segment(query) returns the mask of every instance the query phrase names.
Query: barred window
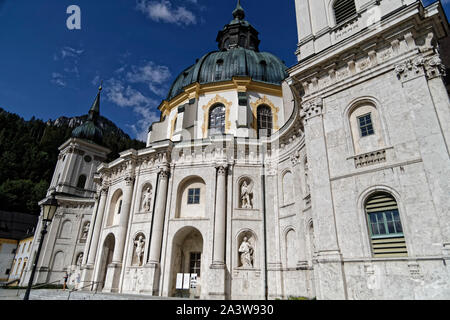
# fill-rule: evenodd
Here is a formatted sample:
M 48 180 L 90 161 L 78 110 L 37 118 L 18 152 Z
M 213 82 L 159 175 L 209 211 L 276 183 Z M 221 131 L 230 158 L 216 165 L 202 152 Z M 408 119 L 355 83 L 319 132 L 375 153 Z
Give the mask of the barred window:
M 258 138 L 262 136 L 269 136 L 272 134 L 273 122 L 272 113 L 271 108 L 265 105 L 263 105 L 257 108 L 257 122 L 258 134 Z
M 335 14 L 336 24 L 339 24 L 345 21 L 351 17 L 356 14 L 356 10 L 355 1 L 353 0 L 336 0 L 333 6 L 334 14 Z
M 367 202 L 365 207 L 368 218 L 369 229 L 371 238 L 373 253 L 375 257 L 404 256 L 407 254 L 405 238 L 404 239 L 403 229 L 396 200 L 390 194 L 383 192 L 378 192 L 370 197 Z
M 225 132 L 225 106 L 221 104 L 219 104 L 211 109 L 210 111 L 209 118 L 209 129 L 212 134 L 220 134 L 218 133 L 224 134 Z

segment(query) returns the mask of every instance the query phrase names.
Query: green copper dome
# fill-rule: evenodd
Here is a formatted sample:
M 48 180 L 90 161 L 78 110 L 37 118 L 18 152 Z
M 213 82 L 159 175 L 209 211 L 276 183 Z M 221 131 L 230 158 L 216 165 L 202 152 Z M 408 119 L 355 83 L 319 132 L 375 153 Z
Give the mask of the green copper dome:
M 102 144 L 103 137 L 103 133 L 101 129 L 97 125 L 97 120 L 99 116 L 100 112 L 100 94 L 103 87 L 100 87 L 96 98 L 89 112 L 89 115 L 87 121 L 81 125 L 75 128 L 72 132 L 72 137 L 75 138 L 84 139 L 98 144 Z
M 216 51 L 207 54 L 203 57 L 194 65 L 188 68 L 177 77 L 170 90 L 168 96 L 169 101 L 182 92 L 185 87 L 196 82 L 202 84 L 232 80 L 233 76 L 238 76 L 251 77 L 253 81 L 262 82 L 279 85 L 288 76 L 286 70 L 287 68 L 283 62 L 273 54 L 265 52 L 257 52 L 249 49 L 241 48 L 236 48 L 226 51 Z
M 266 52 L 259 52 L 259 44 L 258 33 L 245 19 L 245 13 L 239 1 L 236 8 L 233 12 L 234 19 L 219 32 L 216 40 L 220 51 L 210 52 L 197 61 L 196 63 L 185 70 L 176 78 L 169 92 L 167 100 L 171 100 L 179 94 L 183 92 L 184 88 L 194 83 L 204 84 L 231 80 L 235 76 L 250 77 L 254 81 L 280 85 L 283 80 L 288 76 L 284 62 L 274 55 Z

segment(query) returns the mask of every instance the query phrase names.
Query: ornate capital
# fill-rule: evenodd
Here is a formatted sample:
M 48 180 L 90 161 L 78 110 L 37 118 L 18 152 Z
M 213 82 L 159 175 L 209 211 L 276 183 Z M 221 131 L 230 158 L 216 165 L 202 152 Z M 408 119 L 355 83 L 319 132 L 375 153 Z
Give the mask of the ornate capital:
M 317 98 L 310 100 L 302 104 L 302 107 L 300 112 L 300 116 L 305 118 L 305 120 L 308 120 L 316 116 L 322 115 L 323 109 L 323 100 L 320 98 Z
M 424 58 L 421 56 L 419 56 L 413 59 L 409 59 L 395 66 L 395 71 L 397 76 L 399 80 L 406 81 L 423 75 L 424 73 L 424 68 L 423 70 L 424 62 Z
M 159 168 L 159 174 L 161 179 L 163 180 L 167 180 L 169 178 L 170 174 L 170 168 L 165 166 Z
M 399 80 L 406 81 L 421 76 L 425 75 L 428 80 L 438 77 L 445 76 L 446 74 L 445 68 L 438 54 L 427 58 L 420 56 L 413 59 L 407 60 L 395 66 L 395 71 L 397 76 Z
M 290 159 L 294 167 L 296 165 L 300 162 L 300 150 L 295 151 L 291 156 Z
M 425 64 L 425 68 L 427 77 L 429 80 L 438 77 L 445 77 L 446 75 L 446 68 L 438 54 L 426 60 Z
M 228 166 L 226 165 L 220 165 L 216 166 L 216 167 L 218 175 L 220 175 L 225 176 L 227 173 Z
M 126 176 L 125 179 L 126 186 L 132 186 L 135 179 L 134 177 L 130 176 Z

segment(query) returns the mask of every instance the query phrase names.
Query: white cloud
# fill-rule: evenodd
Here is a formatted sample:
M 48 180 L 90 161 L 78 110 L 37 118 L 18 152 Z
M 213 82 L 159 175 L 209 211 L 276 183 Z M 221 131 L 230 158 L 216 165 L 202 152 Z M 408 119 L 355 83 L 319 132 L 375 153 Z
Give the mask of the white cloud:
M 129 82 L 134 83 L 143 83 L 147 85 L 150 91 L 159 96 L 163 96 L 167 90 L 163 85 L 171 78 L 171 74 L 168 68 L 169 67 L 157 65 L 152 62 L 148 62 L 141 66 L 131 66 L 131 71 L 127 72 L 126 77 Z M 121 70 L 122 73 L 125 70 Z
M 80 57 L 84 52 L 84 50 L 80 49 L 73 48 L 68 46 L 64 46 L 66 47 L 61 48 L 58 52 L 53 55 L 53 59 L 59 66 L 59 72 L 53 72 L 51 82 L 59 86 L 63 87 L 67 87 L 68 81 L 74 78 L 79 79 L 80 75 L 79 68 L 78 68 Z
M 51 81 L 52 83 L 57 85 L 61 87 L 66 87 L 67 85 L 67 84 L 64 80 L 64 76 L 62 74 L 55 72 L 53 72 Z
M 171 2 L 167 0 L 152 1 L 146 0 L 137 0 L 136 8 L 140 11 L 146 15 L 151 19 L 157 22 L 173 23 L 179 25 L 188 25 L 197 23 L 197 19 L 194 13 L 182 6 L 174 8 Z M 190 1 L 191 3 L 194 1 Z
M 105 89 L 107 99 L 112 102 L 121 107 L 130 107 L 140 117 L 137 123 L 129 126 L 133 131 L 138 139 L 146 142 L 149 125 L 156 121 L 159 121 L 159 117 L 155 111 L 158 104 L 157 100 L 147 97 L 141 92 L 133 88 L 129 85 L 124 84 L 124 82 L 120 80 L 112 78 L 106 82 Z

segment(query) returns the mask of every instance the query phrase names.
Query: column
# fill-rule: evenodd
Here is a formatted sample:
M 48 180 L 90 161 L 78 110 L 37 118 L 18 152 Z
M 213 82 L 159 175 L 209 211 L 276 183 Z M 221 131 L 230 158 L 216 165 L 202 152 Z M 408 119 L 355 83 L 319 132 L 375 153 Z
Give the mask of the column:
M 125 179 L 125 186 L 123 189 L 123 196 L 122 211 L 120 214 L 119 224 L 117 228 L 114 250 L 112 261 L 107 267 L 107 271 L 103 292 L 118 292 L 120 276 L 122 269 L 122 262 L 128 225 L 133 194 L 134 178 L 129 174 Z
M 159 295 L 159 290 L 160 266 L 161 250 L 163 235 L 164 222 L 167 198 L 168 182 L 170 174 L 170 170 L 168 166 L 165 166 L 160 169 L 158 180 L 159 179 L 156 198 L 154 217 L 153 216 L 150 249 L 148 261 L 145 268 L 149 269 L 145 273 L 146 278 L 144 280 L 144 291 L 153 295 Z
M 226 199 L 227 195 L 226 188 L 226 184 L 227 166 L 218 166 L 217 169 L 217 181 L 216 204 L 215 209 L 216 215 L 215 215 L 214 246 L 213 265 L 225 265 L 225 241 L 226 219 Z
M 209 299 L 217 299 L 222 300 L 226 298 L 225 286 L 226 276 L 225 254 L 226 218 L 227 193 L 226 189 L 227 173 L 227 164 L 221 164 L 216 167 L 217 171 L 216 198 L 215 212 L 214 233 L 213 262 L 210 267 L 209 273 L 208 275 Z
M 327 147 L 325 137 L 323 118 L 323 104 L 322 99 L 318 98 L 304 103 L 302 107 L 301 115 L 304 116 L 305 130 L 305 139 L 310 176 L 311 190 L 311 201 L 318 256 L 314 268 L 317 270 L 319 290 L 322 294 L 318 299 L 346 299 L 345 286 L 343 277 L 342 260 L 338 242 L 334 213 L 334 209 L 328 165 Z
M 123 190 L 123 196 L 122 213 L 120 214 L 119 227 L 116 240 L 114 253 L 112 262 L 118 264 L 122 264 L 124 250 L 127 230 L 128 228 L 128 224 L 131 208 L 133 193 L 134 181 L 134 177 L 129 176 L 125 178 L 125 187 Z
M 92 281 L 92 274 L 94 267 L 95 259 L 97 254 L 98 244 L 101 232 L 108 193 L 108 188 L 103 188 L 100 192 L 100 197 L 98 203 L 98 208 L 97 212 L 91 221 L 90 240 L 88 239 L 85 249 L 85 257 L 87 256 L 82 276 L 82 281 L 87 282 Z

